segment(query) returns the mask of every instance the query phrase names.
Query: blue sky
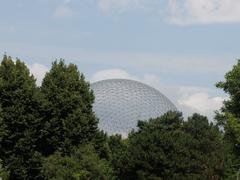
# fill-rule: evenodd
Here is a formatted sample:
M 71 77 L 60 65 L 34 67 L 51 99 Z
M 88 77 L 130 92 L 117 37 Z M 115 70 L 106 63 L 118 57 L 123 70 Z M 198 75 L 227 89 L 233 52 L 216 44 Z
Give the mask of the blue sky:
M 224 74 L 229 70 L 239 57 L 240 27 L 240 0 L 234 0 L 80 0 L 10 0 L 6 1 L 0 0 L 0 54 L 6 53 L 14 57 L 18 57 L 25 61 L 40 83 L 44 74 L 50 67 L 53 60 L 57 58 L 63 58 L 68 62 L 72 62 L 78 65 L 80 71 L 84 73 L 89 81 L 95 81 L 108 78 L 126 78 L 135 79 L 152 85 L 168 96 L 184 114 L 188 115 L 194 112 L 199 112 L 212 118 L 214 110 L 219 108 L 226 95 L 214 87 L 215 82 L 223 79 Z

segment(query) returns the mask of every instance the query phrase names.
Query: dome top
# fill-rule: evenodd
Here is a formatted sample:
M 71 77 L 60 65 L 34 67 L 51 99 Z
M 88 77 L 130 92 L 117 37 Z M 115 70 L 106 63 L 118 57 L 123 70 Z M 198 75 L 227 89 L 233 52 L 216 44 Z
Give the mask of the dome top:
M 132 129 L 136 129 L 138 120 L 147 120 L 151 118 L 155 118 L 160 116 L 169 111 L 176 111 L 177 109 L 169 99 L 157 90 L 147 85 L 137 81 L 124 79 L 110 79 L 96 82 L 91 84 L 91 87 L 94 92 L 95 98 L 95 102 L 93 105 L 93 109 L 99 119 L 99 127 L 105 131 L 109 134 L 121 134 L 125 135 L 129 133 Z

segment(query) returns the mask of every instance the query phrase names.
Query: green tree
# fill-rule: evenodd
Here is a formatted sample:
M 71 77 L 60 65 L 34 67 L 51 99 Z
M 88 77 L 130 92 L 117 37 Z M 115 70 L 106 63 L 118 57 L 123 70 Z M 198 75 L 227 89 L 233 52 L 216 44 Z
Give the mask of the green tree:
M 61 153 L 57 152 L 54 154 L 45 159 L 43 165 L 43 173 L 46 178 L 46 179 L 53 180 L 87 180 L 91 179 L 98 180 L 110 180 L 115 179 L 113 171 L 109 164 L 106 160 L 102 159 L 100 159 L 98 155 L 95 151 L 94 146 L 90 144 L 87 145 L 81 146 L 72 152 L 70 156 L 63 156 Z
M 44 155 L 49 155 L 56 151 L 56 150 L 67 153 L 71 150 L 71 148 L 80 144 L 86 143 L 92 140 L 95 136 L 98 130 L 97 126 L 98 122 L 92 110 L 92 105 L 94 101 L 94 96 L 89 84 L 85 80 L 84 75 L 79 72 L 76 65 L 72 64 L 66 65 L 62 59 L 61 60 L 53 62 L 51 70 L 46 75 L 43 81 L 41 89 L 46 101 L 45 124 L 44 130 L 42 134 L 43 138 L 42 151 Z
M 95 135 L 94 139 L 91 141 L 96 151 L 100 158 L 107 159 L 105 160 L 110 160 L 111 158 L 111 154 L 108 142 L 108 138 L 109 139 L 107 134 L 106 133 L 102 131 L 98 131 Z
M 125 166 L 123 158 L 126 156 L 127 150 L 127 143 L 128 139 L 122 139 L 122 136 L 120 135 L 113 135 L 108 138 L 108 143 L 111 154 L 110 163 L 111 161 L 112 166 L 114 169 L 116 175 L 119 176 L 122 174 L 122 167 L 124 167 Z
M 217 128 L 211 124 L 209 124 L 206 118 L 196 114 L 189 118 L 188 122 L 184 122 L 181 113 L 175 112 L 169 112 L 161 117 L 154 119 L 150 119 L 149 122 L 144 122 L 140 121 L 138 124 L 138 131 L 132 132 L 129 136 L 129 141 L 126 154 L 121 159 L 122 163 L 120 179 L 176 179 L 178 180 L 183 179 L 219 179 L 222 175 L 221 171 L 223 170 L 224 158 L 223 144 L 221 142 L 221 135 Z
M 222 109 L 223 112 L 228 112 L 232 114 L 238 118 L 240 117 L 240 100 L 239 102 L 240 96 L 240 80 L 239 82 L 240 76 L 240 61 L 239 59 L 237 64 L 233 66 L 232 70 L 226 73 L 225 77 L 225 81 L 223 81 L 219 82 L 215 85 L 219 88 L 224 90 L 229 96 L 229 100 L 225 101 L 223 106 Z
M 127 154 L 122 157 L 123 165 L 124 165 L 121 169 L 121 179 L 174 179 L 174 175 L 176 171 L 184 175 L 185 168 L 180 169 L 177 171 L 177 166 L 184 164 L 183 156 L 188 156 L 188 152 L 184 146 L 180 143 L 186 144 L 187 139 L 183 136 L 184 134 L 181 130 L 183 119 L 180 113 L 168 113 L 161 117 L 156 119 L 151 119 L 147 122 L 139 121 L 138 126 L 138 131 L 132 132 L 129 136 L 129 143 L 127 149 Z
M 225 145 L 222 140 L 222 135 L 219 130 L 217 126 L 212 123 L 209 123 L 207 117 L 198 114 L 194 114 L 190 118 L 189 116 L 188 121 L 184 122 L 183 127 L 184 132 L 192 137 L 192 141 L 188 143 L 189 152 L 191 156 L 192 163 L 191 172 L 200 175 L 198 179 L 221 179 L 224 175 L 224 169 L 226 165 L 225 160 L 226 160 L 225 151 Z
M 219 111 L 216 116 L 216 120 L 218 124 L 224 131 L 224 139 L 229 147 L 229 159 L 230 163 L 228 171 L 230 171 L 230 175 L 232 173 L 236 173 L 236 169 L 232 168 L 230 168 L 237 164 L 240 164 L 240 109 L 240 60 L 238 60 L 237 64 L 233 66 L 232 70 L 226 73 L 225 78 L 225 80 L 220 82 L 216 84 L 217 87 L 224 90 L 224 92 L 229 96 L 228 100 L 225 100 L 223 107 Z
M 36 86 L 34 77 L 30 74 L 26 65 L 18 59 L 14 62 L 11 57 L 5 55 L 0 66 L 0 102 L 1 106 L 0 133 L 0 157 L 3 161 L 3 166 L 9 170 L 10 175 L 9 179 L 37 179 L 40 169 L 40 154 L 36 150 L 37 140 L 41 126 L 41 120 L 39 111 L 42 107 L 40 101 L 41 97 L 38 89 Z

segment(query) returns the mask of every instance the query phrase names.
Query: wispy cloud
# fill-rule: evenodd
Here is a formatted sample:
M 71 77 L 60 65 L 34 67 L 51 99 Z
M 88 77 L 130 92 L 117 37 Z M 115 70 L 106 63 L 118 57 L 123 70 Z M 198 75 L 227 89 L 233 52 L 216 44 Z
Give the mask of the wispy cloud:
M 199 24 L 222 23 L 240 23 L 240 0 L 164 0 L 166 1 L 160 0 L 98 0 L 99 7 L 102 11 L 107 12 L 111 11 L 116 12 L 116 9 L 121 12 L 132 11 L 130 10 L 137 9 L 142 10 L 146 9 L 150 9 L 159 15 L 161 19 L 165 20 L 169 23 L 180 25 Z M 158 13 L 163 12 L 165 13 Z
M 169 0 L 169 6 L 170 14 L 168 18 L 168 20 L 172 23 L 182 25 L 195 24 L 199 24 L 222 23 L 236 23 L 240 22 L 240 1 L 238 0 Z

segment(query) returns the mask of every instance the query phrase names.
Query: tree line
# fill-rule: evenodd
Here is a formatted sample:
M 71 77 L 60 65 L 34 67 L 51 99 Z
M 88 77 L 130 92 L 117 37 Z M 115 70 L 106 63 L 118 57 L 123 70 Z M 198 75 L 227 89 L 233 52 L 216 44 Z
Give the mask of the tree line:
M 0 67 L 0 177 L 11 180 L 30 179 L 43 180 L 47 179 L 56 180 L 87 180 L 91 179 L 102 180 L 113 180 L 117 179 L 124 180 L 146 179 L 153 180 L 186 180 L 204 180 L 235 179 L 240 162 L 240 60 L 225 76 L 225 80 L 216 84 L 217 87 L 223 89 L 230 97 L 225 101 L 223 106 L 216 114 L 215 122 L 210 122 L 206 117 L 195 113 L 185 121 L 181 112 L 168 112 L 160 117 L 146 121 L 139 121 L 137 130 L 132 131 L 126 139 L 118 135 L 109 136 L 98 128 L 98 121 L 92 109 L 94 101 L 94 94 L 84 76 L 74 64 L 66 64 L 63 59 L 54 61 L 50 70 L 46 73 L 41 86 L 36 86 L 36 80 L 29 70 L 24 62 L 19 59 L 13 60 L 10 56 L 4 55 Z

